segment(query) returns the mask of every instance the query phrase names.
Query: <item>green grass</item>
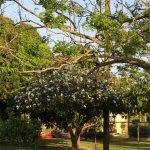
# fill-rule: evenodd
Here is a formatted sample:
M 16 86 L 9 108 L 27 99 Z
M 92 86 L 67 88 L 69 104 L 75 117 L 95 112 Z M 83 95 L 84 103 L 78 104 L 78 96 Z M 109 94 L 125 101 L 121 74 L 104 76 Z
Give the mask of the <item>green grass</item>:
M 36 147 L 32 145 L 33 146 L 27 147 L 26 146 L 26 150 L 51 150 L 52 147 L 56 149 L 56 147 L 59 147 L 61 149 L 64 147 L 70 146 L 71 145 L 70 140 L 54 139 L 50 139 L 52 140 L 38 140 L 36 143 Z M 113 138 L 110 143 L 110 150 L 137 150 L 138 143 L 136 142 L 138 141 L 133 141 L 126 139 L 128 138 L 116 137 L 118 138 Z M 101 141 L 97 141 L 96 146 L 94 142 L 90 141 L 81 141 L 81 148 L 87 148 L 91 150 L 95 150 L 95 145 L 97 150 L 102 150 L 102 143 Z M 5 145 L 0 144 L 0 150 L 16 150 L 17 148 L 17 146 L 13 145 Z M 139 142 L 140 150 L 150 150 L 150 142 Z
M 119 137 L 118 138 L 114 138 L 111 140 L 111 144 L 110 146 L 111 150 L 137 150 L 138 148 L 138 143 L 137 141 L 133 141 L 127 138 Z M 150 150 L 150 142 L 139 142 L 139 149 L 142 150 Z

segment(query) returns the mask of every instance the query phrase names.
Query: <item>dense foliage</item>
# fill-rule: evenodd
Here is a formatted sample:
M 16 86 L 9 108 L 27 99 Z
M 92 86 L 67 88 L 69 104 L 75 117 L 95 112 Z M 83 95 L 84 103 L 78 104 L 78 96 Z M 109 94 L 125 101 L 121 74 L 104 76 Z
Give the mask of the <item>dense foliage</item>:
M 26 24 L 16 25 L 11 19 L 1 16 L 0 17 L 0 69 L 0 99 L 3 99 L 15 92 L 19 89 L 20 89 L 27 84 L 27 82 L 31 80 L 32 76 L 28 74 L 24 75 L 19 73 L 28 68 L 33 69 L 37 68 L 46 67 L 50 62 L 51 55 L 49 49 L 48 51 L 48 46 L 42 39 L 36 30 L 30 25 Z
M 150 126 L 148 125 L 139 125 L 139 137 L 142 138 L 149 138 L 150 136 Z M 138 125 L 133 125 L 129 126 L 129 137 L 133 138 L 137 138 L 138 133 L 137 126 Z
M 33 142 L 39 137 L 41 130 L 41 122 L 37 120 L 30 120 L 29 118 L 21 116 L 17 116 L 17 117 L 11 114 L 8 120 L 4 121 L 0 121 L 0 139 L 3 141 L 9 142 L 13 142 L 22 145 L 24 143 L 29 143 Z

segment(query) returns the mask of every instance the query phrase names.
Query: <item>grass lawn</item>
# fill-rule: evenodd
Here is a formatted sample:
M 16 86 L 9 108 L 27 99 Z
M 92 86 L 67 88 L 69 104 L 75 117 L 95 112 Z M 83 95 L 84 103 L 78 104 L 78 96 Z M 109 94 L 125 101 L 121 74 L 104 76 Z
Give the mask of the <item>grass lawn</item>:
M 37 147 L 27 147 L 24 149 L 29 150 L 54 150 L 63 149 L 63 147 L 67 147 L 70 146 L 70 140 L 55 139 L 51 139 L 49 140 L 41 140 L 37 141 L 36 146 Z M 120 138 L 116 137 L 118 138 L 113 138 L 110 143 L 110 150 L 137 150 L 138 148 L 137 149 L 138 144 L 137 141 L 131 141 L 126 138 L 122 138 L 121 136 Z M 81 148 L 88 148 L 88 150 L 95 150 L 95 146 L 97 150 L 102 150 L 102 142 L 97 141 L 96 146 L 94 142 L 88 141 L 81 141 Z M 13 145 L 4 145 L 0 144 L 0 150 L 16 150 L 17 148 L 17 146 Z M 139 144 L 140 148 L 139 149 L 142 150 L 150 150 L 150 142 L 140 142 Z

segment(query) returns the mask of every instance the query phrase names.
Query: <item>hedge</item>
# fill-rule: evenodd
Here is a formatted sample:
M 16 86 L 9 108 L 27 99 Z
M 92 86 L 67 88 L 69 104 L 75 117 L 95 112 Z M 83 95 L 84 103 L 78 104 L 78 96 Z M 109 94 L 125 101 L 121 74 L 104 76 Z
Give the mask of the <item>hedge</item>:
M 150 137 L 150 125 L 139 125 L 139 137 L 142 138 L 146 138 Z M 137 137 L 137 125 L 130 125 L 129 128 L 129 137 L 133 138 L 131 137 Z

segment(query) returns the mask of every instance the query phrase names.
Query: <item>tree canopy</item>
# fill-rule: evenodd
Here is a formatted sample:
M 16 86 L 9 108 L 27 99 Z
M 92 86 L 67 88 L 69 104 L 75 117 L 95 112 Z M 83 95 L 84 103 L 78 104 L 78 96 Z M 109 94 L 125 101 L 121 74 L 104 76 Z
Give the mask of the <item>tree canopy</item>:
M 111 4 L 109 0 L 103 1 L 104 0 L 95 1 L 97 0 L 91 1 L 87 0 L 79 1 L 73 1 L 64 0 L 60 1 L 54 0 L 45 0 L 35 1 L 36 6 L 41 5 L 45 10 L 38 15 L 22 4 L 15 0 L 13 0 L 16 4 L 23 8 L 24 10 L 41 19 L 42 23 L 36 23 L 40 28 L 43 27 L 50 29 L 50 33 L 56 30 L 56 36 L 61 33 L 63 39 L 69 42 L 72 42 L 80 46 L 83 52 L 79 59 L 79 57 L 70 57 L 69 61 L 60 58 L 54 61 L 60 65 L 76 63 L 82 61 L 90 62 L 95 64 L 100 67 L 108 65 L 112 65 L 117 63 L 127 63 L 131 65 L 135 65 L 149 72 L 150 68 L 149 59 L 149 39 L 150 41 L 149 32 L 149 18 L 150 4 L 147 0 L 141 1 L 137 1 L 131 2 L 118 0 L 115 4 Z M 88 59 L 87 55 L 91 55 L 93 58 L 97 58 L 102 61 L 98 62 L 94 60 Z M 36 70 L 33 71 L 30 67 L 30 69 L 25 70 L 22 72 L 36 72 Z M 46 70 L 53 69 L 53 68 L 50 67 Z M 46 71 L 44 67 L 42 71 Z M 29 19 L 31 23 L 33 21 Z
M 116 113 L 121 113 L 126 112 L 127 107 L 126 103 L 126 99 L 124 99 L 126 93 L 124 93 L 122 85 L 120 79 L 113 77 L 109 79 L 103 75 L 106 73 L 99 70 L 94 71 L 90 72 L 89 68 L 85 67 L 81 67 L 77 65 L 75 66 L 71 66 L 57 72 L 52 72 L 44 74 L 40 74 L 39 77 L 32 81 L 32 84 L 23 92 L 18 96 L 16 96 L 14 105 L 16 110 L 17 110 L 21 113 L 29 113 L 32 118 L 40 118 L 43 123 L 49 126 L 54 125 L 60 127 L 62 122 L 67 126 L 64 126 L 70 133 L 73 140 L 77 140 L 82 130 L 90 126 L 93 119 L 103 113 L 103 107 L 107 108 L 111 112 Z M 72 141 L 72 146 L 78 143 Z
M 36 30 L 31 25 L 25 24 L 16 25 L 11 19 L 1 16 L 0 17 L 0 35 L 1 33 L 0 40 L 0 75 L 1 73 L 0 80 L 0 95 L 1 93 L 0 99 L 2 99 L 8 95 L 16 91 L 24 86 L 32 77 L 32 75 L 22 75 L 18 72 L 31 68 L 37 68 L 39 69 L 47 66 L 50 62 L 51 54 L 49 50 L 48 45 L 44 42 L 42 38 Z

